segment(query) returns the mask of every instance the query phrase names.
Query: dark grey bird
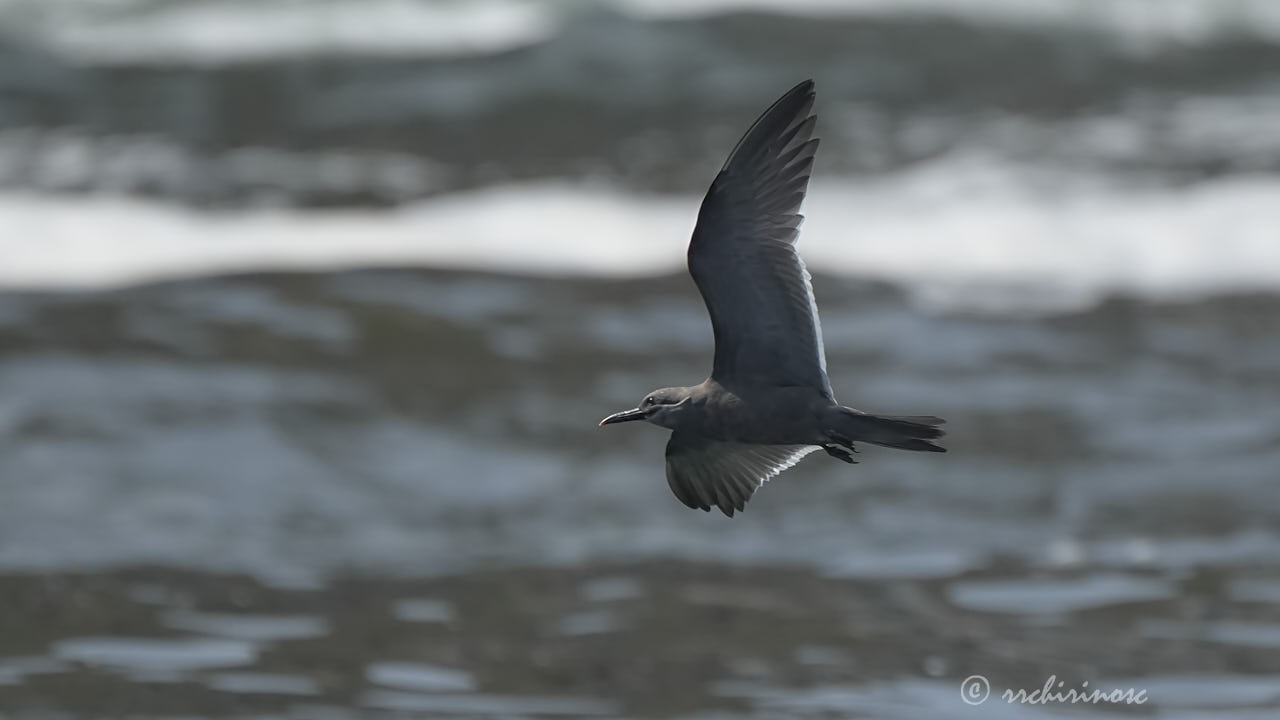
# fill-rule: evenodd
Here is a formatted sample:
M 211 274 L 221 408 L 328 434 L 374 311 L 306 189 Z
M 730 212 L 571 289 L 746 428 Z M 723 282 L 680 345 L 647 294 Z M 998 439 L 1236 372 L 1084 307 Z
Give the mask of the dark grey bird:
M 658 389 L 646 395 L 638 407 L 608 416 L 599 425 L 641 420 L 673 430 L 666 449 L 666 476 L 675 496 L 688 507 L 709 511 L 714 505 L 731 518 L 763 483 L 819 448 L 847 463 L 854 463 L 855 441 L 906 450 L 946 452 L 933 441 L 943 436 L 942 419 L 931 416 L 880 416 L 842 406 L 835 400 L 828 378 L 820 326 L 809 275 L 795 247 L 802 218 L 799 214 L 817 149 L 814 84 L 810 79 L 791 89 L 761 115 L 735 147 L 704 198 L 688 250 L 688 267 L 708 309 L 716 342 L 711 377 L 696 386 Z

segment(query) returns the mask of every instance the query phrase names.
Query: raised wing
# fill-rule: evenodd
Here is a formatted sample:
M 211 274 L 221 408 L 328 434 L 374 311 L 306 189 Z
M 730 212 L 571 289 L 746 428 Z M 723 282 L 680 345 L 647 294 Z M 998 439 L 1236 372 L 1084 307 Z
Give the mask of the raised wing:
M 819 140 L 812 138 L 816 117 L 810 113 L 815 97 L 813 81 L 805 81 L 786 93 L 757 120 L 734 149 L 703 201 L 688 253 L 689 269 L 709 310 L 715 337 L 715 356 L 712 377 L 724 385 L 811 386 L 831 397 L 818 316 L 808 273 L 795 248 L 802 217 L 799 213 Z
M 669 484 L 676 497 L 688 507 L 708 511 L 714 505 L 731 518 L 735 510 L 742 511 L 752 494 L 767 481 L 819 448 L 811 445 L 759 445 L 709 440 L 694 434 L 677 431 L 672 433 L 666 449 L 666 473 Z

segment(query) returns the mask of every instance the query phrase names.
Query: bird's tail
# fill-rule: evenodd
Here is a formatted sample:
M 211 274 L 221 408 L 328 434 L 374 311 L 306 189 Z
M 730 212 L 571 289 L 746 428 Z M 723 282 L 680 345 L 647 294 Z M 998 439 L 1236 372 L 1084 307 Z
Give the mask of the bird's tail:
M 860 441 L 897 449 L 946 453 L 946 449 L 932 442 L 945 435 L 944 431 L 937 426 L 944 424 L 945 420 L 932 416 L 882 416 L 865 413 L 841 406 L 833 419 L 833 430 L 854 443 Z

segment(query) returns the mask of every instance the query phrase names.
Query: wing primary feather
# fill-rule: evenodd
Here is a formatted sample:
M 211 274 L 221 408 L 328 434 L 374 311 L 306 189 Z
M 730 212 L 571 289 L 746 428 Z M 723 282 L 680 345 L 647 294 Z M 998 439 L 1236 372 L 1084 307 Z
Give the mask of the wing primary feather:
M 762 139 L 774 137 L 798 116 L 807 116 L 812 107 L 815 98 L 814 83 L 811 79 L 799 83 L 777 100 L 756 120 L 731 151 L 721 171 L 728 170 L 743 153 L 754 154 L 768 149 L 770 143 L 762 142 L 752 148 L 752 143 Z M 785 114 L 776 112 L 784 107 L 792 105 L 800 97 L 804 97 L 803 104 L 797 105 L 793 111 Z M 781 128 L 774 128 L 781 122 Z
M 793 141 L 800 137 L 806 139 L 795 147 L 800 151 L 809 141 L 809 137 L 816 126 L 816 116 L 811 115 L 784 132 L 773 145 L 779 149 L 777 157 L 770 163 L 779 166 L 784 166 L 788 164 L 783 159 L 791 149 Z
M 819 143 L 819 138 L 811 138 L 804 143 L 785 152 L 778 157 L 777 164 L 783 168 L 783 172 L 787 174 L 791 174 L 798 158 L 805 157 L 811 160 L 816 154 L 816 150 Z

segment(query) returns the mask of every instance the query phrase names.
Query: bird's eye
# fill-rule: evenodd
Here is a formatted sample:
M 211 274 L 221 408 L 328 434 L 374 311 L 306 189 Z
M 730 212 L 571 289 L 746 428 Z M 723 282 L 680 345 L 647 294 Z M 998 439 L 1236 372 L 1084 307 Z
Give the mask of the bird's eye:
M 642 405 L 647 406 L 651 406 L 656 404 L 656 400 L 654 396 L 647 396 L 642 403 Z

